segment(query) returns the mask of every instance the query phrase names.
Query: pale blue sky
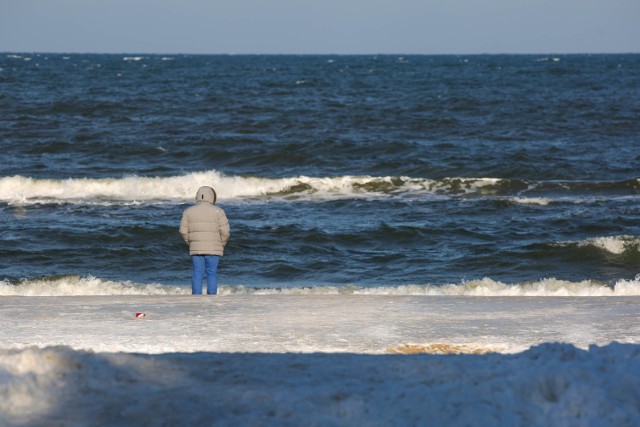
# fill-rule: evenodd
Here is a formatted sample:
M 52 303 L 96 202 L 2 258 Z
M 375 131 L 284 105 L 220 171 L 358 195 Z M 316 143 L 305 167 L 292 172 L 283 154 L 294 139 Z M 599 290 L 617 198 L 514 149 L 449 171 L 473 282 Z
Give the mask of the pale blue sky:
M 0 0 L 0 51 L 134 53 L 319 53 L 352 54 L 395 53 L 399 54 L 486 53 L 583 53 L 640 52 L 640 0 L 312 0 Z

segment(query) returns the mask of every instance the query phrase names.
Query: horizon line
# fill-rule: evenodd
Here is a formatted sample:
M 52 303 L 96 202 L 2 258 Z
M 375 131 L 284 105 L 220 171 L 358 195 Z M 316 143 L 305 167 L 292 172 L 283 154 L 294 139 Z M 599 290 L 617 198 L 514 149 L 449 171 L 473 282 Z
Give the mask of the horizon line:
M 168 55 L 191 56 L 491 56 L 518 55 L 522 56 L 535 55 L 563 55 L 567 56 L 574 55 L 635 55 L 640 54 L 640 51 L 634 52 L 630 51 L 610 52 L 583 52 L 579 51 L 573 52 L 492 52 L 460 53 L 453 52 L 449 53 L 410 53 L 406 52 L 350 53 L 257 53 L 210 52 L 208 53 L 202 52 L 131 52 L 121 51 L 116 52 L 98 51 L 94 52 L 88 51 L 17 51 L 6 51 L 0 50 L 0 54 L 34 54 L 38 55 L 42 54 L 79 55 L 142 55 L 155 56 Z

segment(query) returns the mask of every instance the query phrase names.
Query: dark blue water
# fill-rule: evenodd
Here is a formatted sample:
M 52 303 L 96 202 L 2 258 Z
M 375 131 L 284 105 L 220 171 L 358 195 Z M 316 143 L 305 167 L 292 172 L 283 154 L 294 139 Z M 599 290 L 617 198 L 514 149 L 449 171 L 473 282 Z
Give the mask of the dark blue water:
M 185 284 L 190 281 L 190 263 L 177 229 L 182 210 L 189 205 L 199 185 L 214 185 L 232 225 L 232 237 L 220 268 L 220 282 L 228 285 L 273 286 L 446 284 L 486 277 L 514 284 L 550 277 L 573 281 L 588 279 L 610 283 L 640 274 L 640 55 L 372 56 L 207 56 L 0 54 L 0 278 L 10 282 L 41 277 L 83 275 L 142 283 Z

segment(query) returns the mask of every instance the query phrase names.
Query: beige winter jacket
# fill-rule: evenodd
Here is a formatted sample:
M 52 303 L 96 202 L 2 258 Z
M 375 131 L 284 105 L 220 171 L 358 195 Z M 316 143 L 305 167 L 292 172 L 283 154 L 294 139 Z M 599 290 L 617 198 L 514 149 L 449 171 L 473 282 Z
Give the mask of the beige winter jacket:
M 189 247 L 190 255 L 215 255 L 222 256 L 226 245 L 230 236 L 230 227 L 224 210 L 214 205 L 216 200 L 215 191 L 210 187 L 201 187 L 198 191 L 196 196 L 197 204 L 186 209 L 183 214 L 180 225 L 179 231 L 182 237 Z

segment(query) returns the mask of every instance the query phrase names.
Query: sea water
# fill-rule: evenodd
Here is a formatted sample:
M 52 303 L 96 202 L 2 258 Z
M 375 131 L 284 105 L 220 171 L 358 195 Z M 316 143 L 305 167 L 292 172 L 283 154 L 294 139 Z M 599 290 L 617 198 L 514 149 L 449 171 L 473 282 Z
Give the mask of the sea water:
M 0 291 L 4 294 L 70 294 L 136 292 L 187 293 L 191 268 L 187 249 L 177 232 L 182 211 L 191 204 L 198 186 L 213 185 L 231 223 L 232 236 L 218 270 L 222 293 L 276 291 L 484 294 L 601 294 L 639 294 L 640 254 L 640 55 L 336 56 L 248 56 L 24 54 L 0 54 Z

